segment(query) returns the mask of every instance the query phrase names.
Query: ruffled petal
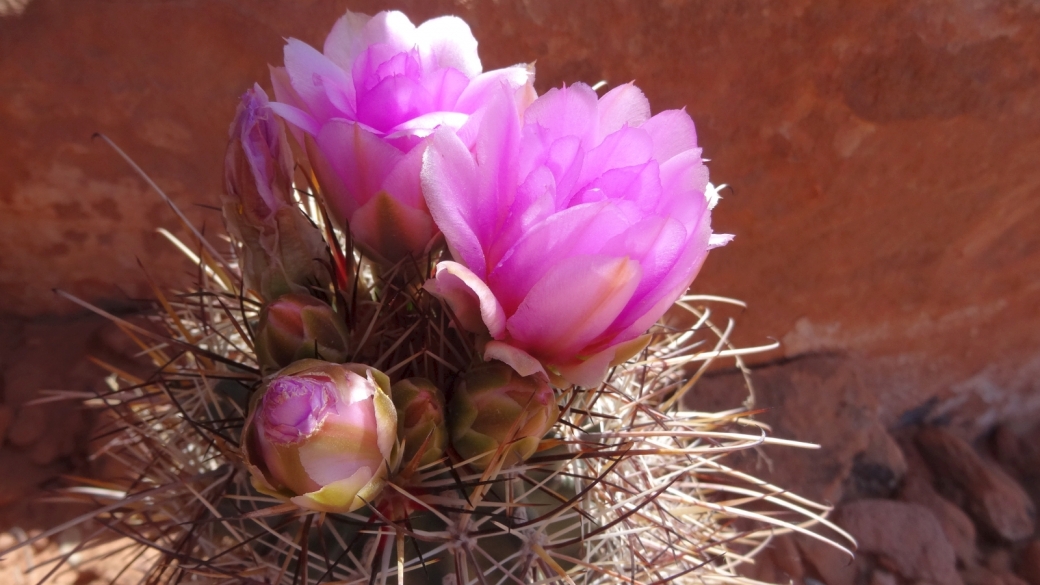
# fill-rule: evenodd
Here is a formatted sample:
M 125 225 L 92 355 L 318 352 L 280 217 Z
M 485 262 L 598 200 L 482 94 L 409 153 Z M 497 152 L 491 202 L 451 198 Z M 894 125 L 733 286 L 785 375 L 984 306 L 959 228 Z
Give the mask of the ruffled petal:
M 386 265 L 392 265 L 403 259 L 421 257 L 437 232 L 432 218 L 427 212 L 406 205 L 395 199 L 385 191 L 381 191 L 356 211 L 350 219 L 351 233 L 355 242 L 363 252 Z
M 422 190 L 432 216 L 442 232 L 454 258 L 471 269 L 480 279 L 486 275 L 485 256 L 474 226 L 475 214 L 480 212 L 482 194 L 478 189 L 477 166 L 472 156 L 458 137 L 449 128 L 442 128 L 434 133 L 425 153 L 421 175 Z
M 424 289 L 447 302 L 463 327 L 472 332 L 479 333 L 486 331 L 494 338 L 500 338 L 505 330 L 506 316 L 491 289 L 475 274 L 464 266 L 455 262 L 447 261 L 437 264 L 434 278 L 426 281 Z
M 529 229 L 505 255 L 488 277 L 488 281 L 507 313 L 512 314 L 524 299 L 535 284 L 544 277 L 553 266 L 572 257 L 597 254 L 606 242 L 632 225 L 634 219 L 612 202 L 605 201 L 597 203 L 581 205 L 554 214 Z
M 382 190 L 383 182 L 406 155 L 387 143 L 373 133 L 362 128 L 358 124 L 345 120 L 333 120 L 323 126 L 315 141 L 331 167 L 342 181 L 350 199 L 338 206 L 345 211 L 348 220 L 356 209 L 364 205 L 377 193 Z
M 289 39 L 284 49 L 285 67 L 294 89 L 312 116 L 320 122 L 336 117 L 354 118 L 353 99 L 354 85 L 347 73 L 319 51 L 297 39 Z
M 348 11 L 337 20 L 326 39 L 323 49 L 324 54 L 345 71 L 350 71 L 356 58 L 366 47 L 364 32 L 366 26 L 373 17 L 364 14 Z
M 656 115 L 649 119 L 641 128 L 652 137 L 654 148 L 653 158 L 662 163 L 681 153 L 691 150 L 698 149 L 697 142 L 697 134 L 692 118 L 683 110 L 667 110 Z
M 546 131 L 545 141 L 550 144 L 563 137 L 571 136 L 579 138 L 585 150 L 589 150 L 597 143 L 598 111 L 597 95 L 588 85 L 578 83 L 567 87 L 552 89 L 540 97 L 524 111 L 524 124 L 539 126 Z
M 474 78 L 482 72 L 482 65 L 477 52 L 477 41 L 474 37 L 469 26 L 460 18 L 453 16 L 444 16 L 426 21 L 417 28 L 419 43 L 430 50 L 435 66 L 442 68 L 455 68 L 469 78 Z
M 485 361 L 498 360 L 508 365 L 521 376 L 526 377 L 534 375 L 548 376 L 546 370 L 538 360 L 526 352 L 505 342 L 494 340 L 486 344 L 483 357 Z
M 495 92 L 504 84 L 515 91 L 530 85 L 533 81 L 533 69 L 525 65 L 517 65 L 480 74 L 472 79 L 458 99 L 454 109 L 459 112 L 472 113 L 479 109 L 489 101 L 491 95 Z
M 599 123 L 597 139 L 601 140 L 625 126 L 638 126 L 646 122 L 650 117 L 651 112 L 649 103 L 642 91 L 632 83 L 628 83 L 619 86 L 606 93 L 599 101 L 598 107 L 599 113 Z
M 363 30 L 364 45 L 384 44 L 390 46 L 397 52 L 409 51 L 418 44 L 419 38 L 416 28 L 407 16 L 399 11 L 383 11 L 373 16 L 366 24 Z
M 587 344 L 605 332 L 624 308 L 638 285 L 641 272 L 638 262 L 630 259 L 598 255 L 573 257 L 556 263 L 533 288 L 507 322 L 507 331 L 515 344 L 548 363 L 564 362 L 584 349 Z

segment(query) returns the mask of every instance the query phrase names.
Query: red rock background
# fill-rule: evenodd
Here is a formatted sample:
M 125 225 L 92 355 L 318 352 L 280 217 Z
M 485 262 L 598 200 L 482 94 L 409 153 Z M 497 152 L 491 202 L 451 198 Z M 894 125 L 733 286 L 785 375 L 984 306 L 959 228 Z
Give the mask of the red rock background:
M 999 422 L 1026 430 L 1040 409 L 1040 5 L 1030 0 L 768 1 L 640 0 L 403 0 L 398 2 L 321 0 L 0 0 L 0 302 L 4 416 L 14 420 L 10 428 L 54 424 L 56 414 L 30 414 L 36 368 L 50 368 L 48 380 L 81 390 L 98 371 L 82 360 L 98 343 L 91 333 L 65 334 L 84 324 L 77 307 L 51 294 L 56 286 L 111 309 L 125 310 L 150 292 L 138 259 L 147 259 L 147 272 L 166 287 L 189 281 L 192 267 L 154 230 L 161 226 L 183 235 L 172 213 L 113 152 L 89 136 L 102 131 L 123 147 L 209 235 L 222 232 L 220 216 L 209 208 L 218 197 L 226 129 L 239 94 L 256 79 L 266 86 L 266 65 L 279 63 L 284 36 L 318 43 L 341 11 L 402 8 L 417 22 L 439 14 L 456 13 L 472 24 L 486 68 L 537 60 L 539 90 L 574 81 L 638 82 L 656 110 L 685 106 L 695 119 L 715 183 L 731 184 L 715 214 L 715 230 L 737 234 L 735 242 L 711 255 L 693 290 L 744 299 L 751 307 L 740 315 L 735 339 L 744 346 L 782 340 L 783 349 L 754 357 L 759 404 L 781 435 L 823 443 L 819 453 L 769 453 L 782 462 L 771 472 L 792 487 L 834 502 L 856 498 L 856 463 L 877 458 L 890 467 L 899 448 L 890 435 L 919 423 L 942 424 L 964 440 L 984 439 Z M 38 446 L 22 433 L 6 439 L 6 450 L 47 470 L 43 477 L 81 467 L 73 445 Z M 691 398 L 698 407 L 729 407 L 743 399 L 731 375 L 719 370 Z

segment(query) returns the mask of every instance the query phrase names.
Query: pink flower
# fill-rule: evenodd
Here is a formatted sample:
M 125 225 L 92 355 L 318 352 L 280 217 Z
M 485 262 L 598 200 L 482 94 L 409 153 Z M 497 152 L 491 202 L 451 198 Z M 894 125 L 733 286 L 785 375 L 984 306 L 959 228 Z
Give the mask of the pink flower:
M 349 225 L 352 236 L 361 249 L 378 260 L 393 263 L 409 256 L 420 256 L 437 232 L 422 195 L 418 178 L 422 160 L 424 139 L 440 126 L 458 129 L 487 101 L 487 96 L 504 82 L 516 91 L 519 100 L 534 93 L 529 87 L 531 73 L 524 65 L 484 73 L 476 51 L 477 43 L 468 26 L 457 17 L 438 17 L 416 27 L 401 12 L 381 12 L 374 17 L 348 12 L 334 26 L 321 52 L 293 38 L 285 45 L 285 67 L 271 70 L 277 102 L 271 108 L 294 127 L 294 134 L 304 147 L 338 226 Z
M 598 385 L 610 367 L 639 351 L 645 343 L 644 334 L 690 285 L 710 248 L 725 244 L 731 236 L 711 235 L 710 212 L 717 198 L 701 158 L 691 117 L 682 110 L 664 111 L 652 117 L 645 95 L 631 84 L 618 87 L 599 99 L 590 87 L 580 84 L 550 91 L 533 102 L 520 117 L 508 95 L 499 96 L 478 121 L 479 129 L 438 130 L 430 143 L 421 179 L 431 213 L 444 235 L 455 262 L 441 262 L 426 289 L 445 299 L 466 329 L 490 335 L 483 358 L 503 360 L 524 376 L 544 371 L 557 384 Z
M 316 360 L 301 360 L 282 370 L 254 397 L 243 433 L 244 458 L 250 470 L 254 487 L 264 493 L 289 500 L 304 508 L 321 511 L 344 512 L 356 510 L 371 502 L 380 494 L 396 455 L 397 423 L 396 411 L 391 400 L 389 379 L 382 373 L 360 364 L 333 364 Z

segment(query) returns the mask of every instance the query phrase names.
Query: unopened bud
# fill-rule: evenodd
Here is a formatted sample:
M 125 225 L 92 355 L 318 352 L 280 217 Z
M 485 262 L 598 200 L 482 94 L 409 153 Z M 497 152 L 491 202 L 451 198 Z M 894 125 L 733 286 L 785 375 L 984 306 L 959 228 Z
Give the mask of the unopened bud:
M 347 512 L 359 509 L 379 496 L 396 460 L 396 412 L 389 396 L 390 384 L 385 375 L 362 364 L 332 364 L 315 360 L 304 360 L 282 370 L 260 389 L 252 399 L 243 434 L 243 454 L 250 471 L 254 487 L 260 492 L 288 500 L 306 509 L 330 512 Z
M 522 462 L 535 453 L 542 438 L 551 428 L 559 416 L 555 393 L 543 376 L 522 377 L 506 364 L 496 361 L 490 361 L 473 367 L 467 372 L 456 388 L 449 405 L 450 434 L 453 447 L 463 459 L 477 458 L 470 464 L 482 469 L 491 465 L 494 454 L 501 448 L 502 465 L 512 465 Z
M 447 430 L 445 425 L 444 400 L 441 391 L 430 381 L 424 378 L 408 378 L 393 385 L 392 398 L 398 414 L 398 436 L 403 446 L 402 465 L 406 467 L 414 462 L 416 468 L 430 464 L 442 457 L 447 443 Z
M 285 367 L 298 360 L 310 358 L 333 362 L 346 362 L 348 334 L 342 319 L 329 305 L 313 297 L 302 294 L 286 294 L 264 306 L 261 312 L 256 337 L 256 353 L 263 372 L 270 372 Z
M 303 293 L 328 287 L 330 279 L 328 268 L 329 253 L 321 233 L 296 205 L 293 196 L 293 159 L 283 126 L 271 109 L 265 92 L 257 85 L 243 96 L 229 132 L 230 141 L 225 159 L 225 194 L 223 200 L 223 213 L 229 232 L 243 247 L 241 266 L 246 287 L 257 292 L 265 299 L 269 300 L 290 292 Z

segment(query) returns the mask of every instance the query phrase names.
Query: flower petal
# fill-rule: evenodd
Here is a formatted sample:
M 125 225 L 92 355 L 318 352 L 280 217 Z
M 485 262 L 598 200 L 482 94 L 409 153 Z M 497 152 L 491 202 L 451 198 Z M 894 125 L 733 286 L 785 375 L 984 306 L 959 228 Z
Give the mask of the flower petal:
M 497 360 L 506 364 L 521 376 L 525 377 L 536 375 L 548 376 L 546 371 L 538 360 L 526 352 L 505 342 L 494 340 L 486 343 L 483 357 L 485 361 Z
M 516 344 L 547 363 L 565 362 L 578 353 L 591 341 L 599 336 L 611 325 L 627 304 L 638 284 L 641 272 L 638 262 L 631 259 L 594 255 L 573 257 L 556 263 L 533 288 L 507 322 L 507 331 Z
M 364 35 L 365 28 L 372 17 L 365 14 L 348 11 L 337 20 L 325 41 L 323 51 L 326 56 L 345 71 L 350 71 L 353 63 L 357 56 L 363 52 L 367 45 Z
M 363 252 L 385 264 L 392 265 L 403 259 L 422 256 L 429 243 L 437 232 L 432 217 L 426 212 L 403 204 L 384 191 L 380 191 L 356 211 L 350 219 L 351 233 L 356 243 Z
M 290 38 L 284 49 L 285 67 L 292 84 L 300 99 L 307 107 L 311 115 L 320 122 L 339 116 L 353 117 L 353 84 L 347 73 L 319 51 L 299 40 Z
M 597 95 L 589 86 L 580 83 L 565 87 L 552 89 L 540 97 L 524 111 L 524 124 L 539 126 L 547 131 L 546 138 L 548 145 L 563 137 L 571 136 L 579 138 L 586 151 L 597 143 L 598 110 Z
M 442 68 L 455 68 L 469 78 L 474 78 L 482 72 L 482 65 L 477 52 L 477 41 L 474 37 L 470 28 L 462 19 L 454 16 L 443 16 L 426 21 L 417 28 L 419 43 L 429 47 L 436 66 Z
M 481 279 L 486 273 L 485 258 L 482 246 L 475 230 L 476 214 L 481 212 L 481 194 L 478 190 L 477 165 L 467 148 L 449 128 L 442 128 L 433 134 L 424 156 L 421 178 L 422 191 L 432 216 L 443 234 L 453 257 L 467 266 Z
M 642 91 L 632 83 L 627 83 L 619 86 L 606 93 L 599 101 L 598 107 L 599 115 L 598 140 L 603 140 L 606 136 L 619 130 L 625 126 L 636 127 L 646 122 L 650 117 L 651 112 L 649 103 Z
M 373 133 L 350 121 L 337 119 L 324 124 L 315 141 L 332 168 L 343 182 L 349 195 L 349 201 L 340 203 L 339 208 L 345 210 L 348 219 L 358 208 L 366 203 L 377 193 L 382 190 L 383 182 L 405 156 L 400 151 L 386 143 Z
M 437 264 L 435 276 L 424 284 L 424 289 L 445 301 L 459 320 L 463 327 L 472 332 L 480 333 L 486 330 L 493 338 L 501 338 L 505 329 L 506 316 L 490 288 L 473 272 L 459 263 L 448 261 Z
M 553 266 L 572 257 L 597 254 L 606 242 L 632 225 L 632 219 L 610 200 L 576 206 L 554 214 L 530 228 L 504 256 L 488 277 L 489 284 L 496 294 L 507 314 L 512 314 L 537 282 L 542 279 Z
M 459 112 L 474 113 L 490 100 L 491 96 L 504 84 L 515 91 L 523 88 L 533 82 L 533 69 L 524 65 L 516 65 L 483 73 L 473 78 L 458 99 L 454 109 Z
M 697 134 L 692 118 L 683 110 L 667 110 L 654 116 L 640 127 L 652 137 L 654 148 L 654 158 L 662 163 L 683 152 L 695 149 L 699 150 L 697 146 Z

